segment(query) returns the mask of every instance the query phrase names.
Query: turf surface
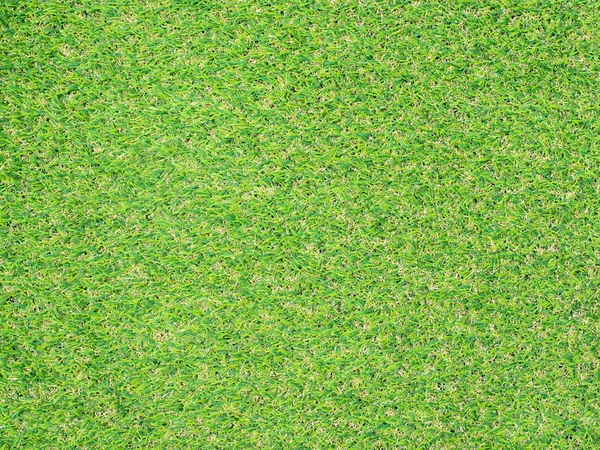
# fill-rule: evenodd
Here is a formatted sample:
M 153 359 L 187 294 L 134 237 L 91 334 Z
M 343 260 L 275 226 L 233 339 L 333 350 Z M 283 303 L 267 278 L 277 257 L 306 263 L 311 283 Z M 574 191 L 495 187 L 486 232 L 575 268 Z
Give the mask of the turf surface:
M 59 1 L 3 1 L 0 13 L 0 448 L 196 448 L 201 449 L 600 448 L 600 102 L 600 4 L 596 1 L 385 1 Z

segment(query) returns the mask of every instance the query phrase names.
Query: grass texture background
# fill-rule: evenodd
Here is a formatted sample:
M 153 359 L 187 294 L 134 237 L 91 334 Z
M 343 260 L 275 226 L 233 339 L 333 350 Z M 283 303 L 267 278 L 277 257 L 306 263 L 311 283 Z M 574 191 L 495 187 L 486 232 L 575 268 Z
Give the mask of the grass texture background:
M 95 448 L 301 449 L 600 448 L 600 136 L 600 4 L 596 1 L 234 1 L 1 1 L 0 10 L 0 449 Z

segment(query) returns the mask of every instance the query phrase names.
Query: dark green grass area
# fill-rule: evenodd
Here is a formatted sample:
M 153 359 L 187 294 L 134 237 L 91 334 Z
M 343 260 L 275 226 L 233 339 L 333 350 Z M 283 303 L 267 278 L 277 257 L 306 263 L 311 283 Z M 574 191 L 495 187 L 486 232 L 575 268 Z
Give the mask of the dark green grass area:
M 196 448 L 201 449 L 329 449 L 600 448 L 600 3 L 596 1 L 200 1 L 3 1 L 0 11 L 0 449 Z

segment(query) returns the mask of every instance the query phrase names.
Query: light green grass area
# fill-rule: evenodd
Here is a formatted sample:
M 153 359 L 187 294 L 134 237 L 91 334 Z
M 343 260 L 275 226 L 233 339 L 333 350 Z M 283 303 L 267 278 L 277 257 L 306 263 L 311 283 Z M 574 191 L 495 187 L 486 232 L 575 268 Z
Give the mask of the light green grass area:
M 600 1 L 346 1 L 154 0 L 2 1 L 0 12 L 0 449 L 466 449 L 598 449 L 600 440 Z

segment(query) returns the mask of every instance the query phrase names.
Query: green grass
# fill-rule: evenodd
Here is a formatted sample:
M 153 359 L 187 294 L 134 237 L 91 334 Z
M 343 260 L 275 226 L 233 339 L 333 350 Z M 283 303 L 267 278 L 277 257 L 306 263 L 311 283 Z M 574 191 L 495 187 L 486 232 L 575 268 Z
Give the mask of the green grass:
M 272 1 L 12 1 L 2 0 L 0 16 L 0 448 L 331 449 L 600 448 L 600 3 L 596 1 Z

